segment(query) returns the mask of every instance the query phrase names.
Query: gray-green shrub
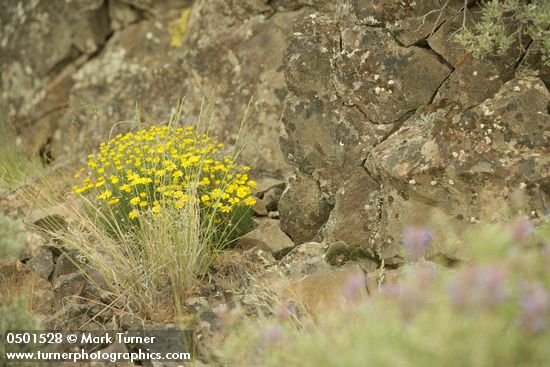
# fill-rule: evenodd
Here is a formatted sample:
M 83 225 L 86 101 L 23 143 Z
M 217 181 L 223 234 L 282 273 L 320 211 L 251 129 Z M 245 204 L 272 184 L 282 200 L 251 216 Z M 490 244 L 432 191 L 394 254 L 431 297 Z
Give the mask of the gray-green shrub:
M 550 0 L 534 0 L 530 1 L 518 0 L 491 0 L 481 2 L 482 10 L 481 19 L 470 27 L 464 28 L 462 32 L 456 35 L 456 40 L 465 47 L 467 51 L 477 58 L 487 55 L 494 54 L 502 55 L 510 49 L 517 42 L 526 36 L 535 42 L 539 43 L 543 62 L 550 67 Z
M 4 215 L 0 214 L 0 258 L 8 256 L 19 256 L 25 244 L 25 236 L 23 230 L 23 226 L 21 222 L 12 220 L 8 217 Z

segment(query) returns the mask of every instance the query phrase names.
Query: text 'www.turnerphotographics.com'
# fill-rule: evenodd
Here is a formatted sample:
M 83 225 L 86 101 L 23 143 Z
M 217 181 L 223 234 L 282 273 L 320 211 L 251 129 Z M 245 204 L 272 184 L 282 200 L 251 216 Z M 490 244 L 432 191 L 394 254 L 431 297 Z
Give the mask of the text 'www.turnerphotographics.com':
M 66 362 L 83 362 L 87 361 L 110 362 L 136 362 L 143 361 L 182 362 L 191 361 L 193 357 L 193 336 L 191 331 L 170 329 L 168 330 L 112 331 L 101 330 L 97 331 L 33 331 L 11 330 L 2 335 L 5 348 L 3 355 L 5 361 L 19 362 L 28 361 L 43 362 L 47 361 Z

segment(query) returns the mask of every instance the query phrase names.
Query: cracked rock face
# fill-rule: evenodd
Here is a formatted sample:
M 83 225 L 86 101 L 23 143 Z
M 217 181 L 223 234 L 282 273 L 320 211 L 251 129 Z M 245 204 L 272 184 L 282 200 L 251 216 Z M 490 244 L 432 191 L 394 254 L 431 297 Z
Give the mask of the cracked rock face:
M 397 121 L 411 111 L 430 102 L 441 83 L 447 78 L 451 71 L 450 67 L 438 59 L 437 55 L 415 46 L 406 48 L 399 45 L 388 30 L 377 28 L 356 26 L 341 31 L 341 51 L 335 61 L 336 69 L 334 74 L 336 89 L 346 104 L 355 105 L 361 110 L 370 121 L 383 124 Z
M 225 143 L 234 143 L 249 102 L 254 98 L 249 111 L 247 144 L 241 155 L 242 160 L 253 167 L 255 176 L 285 177 L 292 170 L 282 157 L 278 141 L 280 113 L 286 92 L 282 67 L 283 54 L 290 35 L 291 24 L 301 10 L 280 13 L 261 1 L 245 2 L 231 1 L 227 2 L 205 1 L 195 3 L 191 9 L 184 44 L 180 49 L 171 48 L 167 25 L 174 18 L 145 19 L 115 33 L 109 41 L 101 55 L 87 63 L 73 76 L 75 83 L 70 95 L 70 106 L 79 112 L 66 115 L 60 124 L 61 142 L 67 141 L 67 135 L 72 134 L 90 150 L 111 134 L 128 130 L 131 124 L 123 123 L 132 119 L 136 102 L 140 104 L 142 121 L 158 123 L 166 120 L 175 107 L 179 98 L 185 97 L 182 115 L 187 123 L 197 122 L 203 99 L 214 98 L 212 132 Z M 111 131 L 111 126 L 116 122 L 121 122 Z
M 435 242 L 446 226 L 428 221 L 432 213 L 437 213 L 441 223 L 448 221 L 464 224 L 495 219 L 505 210 L 514 208 L 515 191 L 519 189 L 526 199 L 521 212 L 536 218 L 549 211 L 549 136 L 548 92 L 536 50 L 528 50 L 525 58 L 515 50 L 502 57 L 482 61 L 464 57 L 464 50 L 454 43 L 445 41 L 462 21 L 461 1 L 453 2 L 442 12 L 440 2 L 423 2 L 419 9 L 410 4 L 396 11 L 397 2 L 357 1 L 340 2 L 337 18 L 317 13 L 307 14 L 296 22 L 285 60 L 285 75 L 289 91 L 282 118 L 283 128 L 281 146 L 288 161 L 296 167 L 298 180 L 291 180 L 281 200 L 281 223 L 297 244 L 315 238 L 329 243 L 341 241 L 361 247 L 385 260 L 402 254 L 402 229 L 408 225 L 433 225 Z M 433 9 L 442 14 L 433 30 L 401 33 Z M 462 257 L 460 249 L 432 246 L 430 257 L 440 254 L 452 259 Z M 517 65 L 522 59 L 521 70 L 515 75 Z M 320 203 L 328 203 L 320 211 Z
M 357 24 L 375 27 L 385 28 L 393 34 L 397 41 L 406 46 L 411 46 L 426 38 L 444 22 L 446 18 L 457 12 L 464 4 L 464 0 L 452 0 L 448 1 L 434 0 L 345 0 L 340 3 L 338 14 L 342 21 L 351 24 Z
M 288 47 L 285 58 L 285 75 L 289 93 L 286 99 L 282 117 L 283 129 L 280 140 L 282 150 L 288 162 L 295 165 L 303 172 L 315 177 L 318 181 L 322 190 L 329 196 L 333 196 L 339 187 L 347 180 L 354 169 L 361 166 L 361 162 L 366 158 L 368 150 L 386 137 L 395 124 L 380 125 L 372 123 L 366 119 L 363 113 L 356 106 L 347 106 L 334 89 L 333 69 L 333 60 L 339 52 L 337 27 L 330 17 L 310 13 L 301 18 L 294 26 L 294 37 Z
M 98 51 L 110 33 L 108 11 L 102 0 L 71 2 L 60 0 L 50 1 L 4 1 L 0 13 L 0 107 L 7 121 L 26 137 L 31 146 L 29 151 L 36 152 L 53 130 L 50 124 L 51 120 L 59 118 L 58 110 L 66 107 L 68 88 L 62 70 L 69 64 L 80 57 L 86 57 Z M 63 89 L 58 87 L 64 83 Z
M 78 156 L 95 148 L 112 134 L 129 130 L 138 103 L 143 123 L 156 123 L 167 121 L 179 98 L 186 98 L 183 113 L 188 124 L 197 121 L 203 99 L 214 98 L 213 132 L 230 145 L 234 142 L 249 102 L 254 98 L 249 111 L 248 143 L 241 156 L 246 163 L 254 167 L 256 176 L 285 178 L 293 169 L 283 158 L 278 141 L 280 116 L 286 92 L 282 63 L 283 56 L 290 37 L 292 22 L 308 7 L 330 11 L 335 10 L 333 1 L 288 0 L 267 2 L 262 0 L 246 1 L 115 0 L 109 1 L 55 1 L 47 5 L 37 1 L 10 4 L 2 15 L 2 31 L 0 64 L 2 68 L 1 85 L 9 97 L 2 106 L 23 137 L 23 144 L 34 155 L 47 145 L 54 157 Z M 191 6 L 182 48 L 173 48 L 170 44 L 169 23 L 180 18 L 182 10 Z
M 444 58 L 455 69 L 438 91 L 435 100 L 446 99 L 452 99 L 462 104 L 465 109 L 475 106 L 496 93 L 503 84 L 513 78 L 516 62 L 522 58 L 516 44 L 512 47 L 504 57 L 487 57 L 483 59 L 475 59 L 465 51 L 463 47 L 452 39 L 452 35 L 462 26 L 464 12 L 460 12 L 448 20 L 431 36 L 427 40 L 430 47 Z M 468 10 L 466 26 L 470 26 L 479 20 L 480 7 L 475 7 Z
M 513 80 L 505 84 L 496 95 L 471 110 L 463 112 L 451 106 L 442 106 L 433 112 L 419 112 L 405 123 L 401 129 L 375 148 L 366 163 L 367 168 L 374 178 L 384 186 L 382 218 L 378 233 L 386 241 L 380 251 L 387 256 L 398 251 L 399 235 L 403 225 L 425 222 L 426 218 L 421 218 L 432 208 L 440 208 L 443 215 L 462 221 L 495 220 L 501 216 L 503 207 L 512 207 L 514 190 L 521 190 L 527 199 L 528 208 L 521 208 L 535 217 L 545 215 L 549 209 L 550 139 L 545 133 L 550 125 L 550 116 L 546 111 L 546 106 L 550 100 L 550 94 L 540 79 L 532 77 Z M 453 251 L 449 256 L 457 256 Z

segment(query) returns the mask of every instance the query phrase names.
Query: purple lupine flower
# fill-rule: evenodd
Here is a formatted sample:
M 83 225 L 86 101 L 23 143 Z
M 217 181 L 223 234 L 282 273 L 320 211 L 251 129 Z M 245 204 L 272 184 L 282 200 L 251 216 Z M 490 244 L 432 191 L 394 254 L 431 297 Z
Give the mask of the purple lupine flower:
M 426 252 L 427 247 L 432 240 L 432 231 L 429 229 L 421 227 L 406 227 L 403 232 L 403 237 L 404 243 L 407 249 L 410 260 L 415 261 L 424 256 Z
M 273 345 L 277 345 L 280 343 L 282 336 L 283 331 L 282 327 L 276 325 L 265 330 L 263 334 L 261 339 L 261 343 L 262 347 L 265 347 Z
M 507 270 L 501 265 L 498 264 L 475 267 L 464 270 L 456 275 L 449 285 L 449 291 L 451 302 L 456 307 L 461 309 L 472 308 L 492 308 L 498 305 L 504 301 L 506 297 L 506 290 Z
M 548 326 L 548 318 L 550 311 L 550 294 L 540 283 L 526 283 L 524 287 L 521 300 L 521 309 L 522 311 L 519 320 L 520 325 L 531 332 L 536 333 L 543 331 Z
M 350 276 L 346 281 L 342 290 L 342 295 L 347 301 L 351 301 L 356 300 L 365 294 L 366 288 L 366 279 L 364 275 L 359 273 Z
M 533 233 L 535 229 L 534 225 L 530 220 L 526 219 L 521 219 L 512 224 L 511 229 L 512 236 L 515 243 L 519 245 L 524 244 L 527 240 Z

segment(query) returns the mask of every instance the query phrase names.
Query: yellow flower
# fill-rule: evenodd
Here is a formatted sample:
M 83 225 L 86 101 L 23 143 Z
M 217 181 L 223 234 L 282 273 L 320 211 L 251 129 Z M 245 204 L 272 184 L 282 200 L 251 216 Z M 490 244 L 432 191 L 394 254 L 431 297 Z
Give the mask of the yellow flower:
M 219 209 L 224 213 L 229 213 L 231 210 L 232 209 L 231 206 L 222 204 L 220 206 L 219 204 Z
M 223 192 L 218 188 L 217 188 L 211 191 L 211 197 L 215 199 L 222 196 Z
M 112 192 L 110 190 L 106 190 L 103 192 L 99 195 L 98 194 L 98 199 L 102 200 L 103 199 L 108 199 L 112 196 Z
M 247 206 L 254 206 L 256 204 L 256 200 L 252 197 L 250 196 L 245 199 L 244 199 L 243 203 Z
M 86 186 L 81 188 L 77 188 L 73 191 L 75 191 L 75 193 L 80 194 L 86 191 L 87 189 L 87 187 Z
M 249 195 L 251 192 L 250 188 L 245 186 L 239 186 L 236 191 L 237 191 L 237 195 L 239 198 L 243 198 Z
M 122 191 L 129 192 L 127 193 L 131 192 L 131 189 L 129 185 L 127 184 L 125 184 L 121 186 L 118 188 Z
M 213 207 L 224 213 L 228 213 L 238 206 L 254 206 L 256 199 L 251 195 L 257 183 L 249 179 L 247 172 L 251 170 L 249 166 L 238 167 L 231 156 L 222 156 L 221 149 L 223 145 L 205 134 L 199 134 L 191 127 L 153 126 L 133 133 L 121 134 L 100 145 L 98 154 L 88 156 L 89 173 L 83 168 L 75 175 L 75 179 L 79 179 L 84 171 L 84 183 L 73 186 L 73 190 L 80 194 L 90 190 L 98 200 L 104 200 L 110 205 L 122 204 L 135 206 L 127 216 L 133 220 L 141 215 L 140 208 L 152 207 L 149 214 L 161 214 L 163 204 L 178 209 L 184 208 L 191 194 L 191 188 L 199 186 L 200 192 L 197 198 L 201 207 Z M 217 222 L 225 220 L 217 218 Z

